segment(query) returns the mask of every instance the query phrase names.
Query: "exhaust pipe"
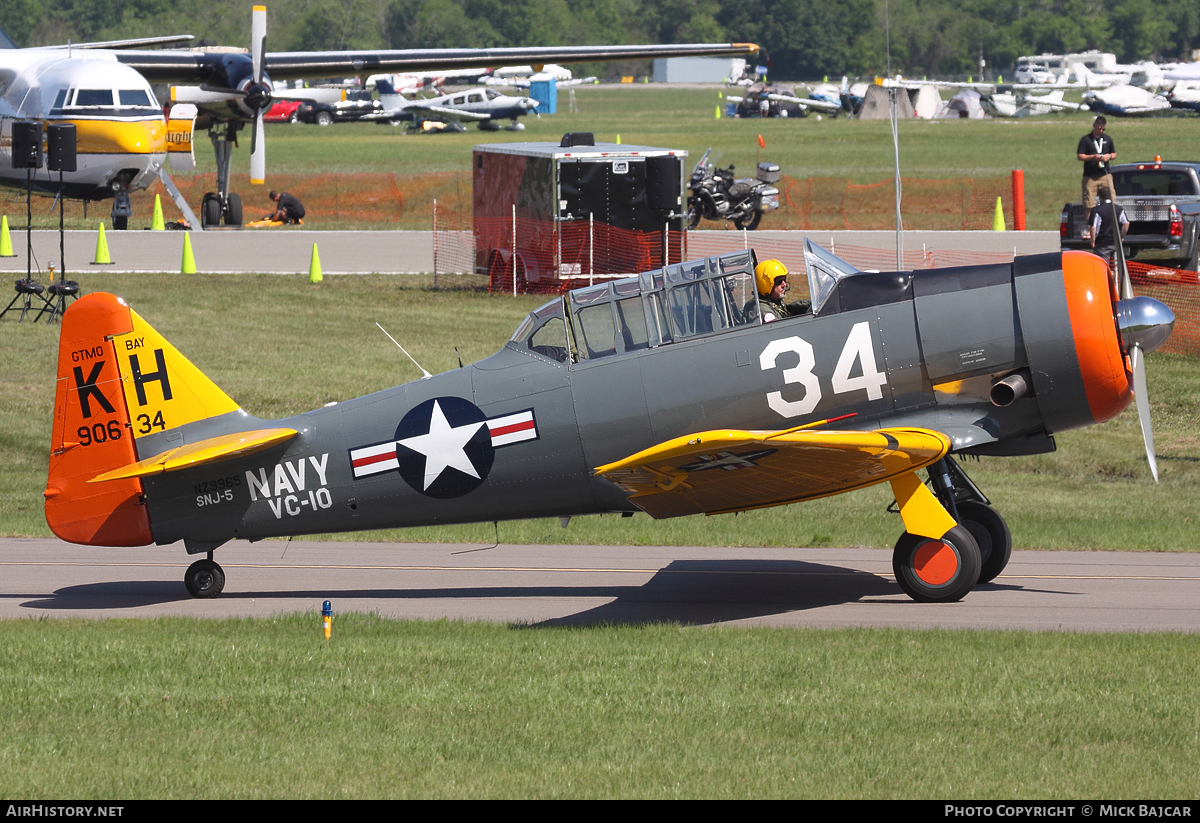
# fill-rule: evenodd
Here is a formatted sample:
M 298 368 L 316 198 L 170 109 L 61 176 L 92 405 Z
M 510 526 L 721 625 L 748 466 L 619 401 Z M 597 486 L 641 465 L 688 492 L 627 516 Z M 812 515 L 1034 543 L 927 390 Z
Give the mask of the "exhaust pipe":
M 990 399 L 993 405 L 1000 407 L 1007 407 L 1028 393 L 1031 385 L 1031 377 L 1028 370 L 1021 370 L 1007 376 L 994 384 L 990 392 Z

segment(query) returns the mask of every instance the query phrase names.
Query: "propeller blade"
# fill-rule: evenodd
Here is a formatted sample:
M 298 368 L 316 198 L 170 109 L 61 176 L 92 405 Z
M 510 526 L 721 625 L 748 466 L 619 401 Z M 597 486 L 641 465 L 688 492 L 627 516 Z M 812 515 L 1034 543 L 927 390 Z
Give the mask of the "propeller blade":
M 263 112 L 261 110 L 256 113 L 252 139 L 250 165 L 251 184 L 263 184 L 265 180 L 265 142 Z
M 1158 483 L 1158 474 L 1155 454 L 1145 371 L 1144 358 L 1140 345 L 1135 344 L 1130 350 L 1130 357 L 1133 370 L 1134 386 L 1134 394 L 1148 462 L 1154 479 Z
M 263 77 L 265 46 L 265 40 L 267 28 L 267 12 L 265 6 L 254 6 L 252 12 L 251 52 L 252 56 L 254 82 L 258 84 L 262 82 Z
M 213 88 L 205 86 L 172 86 L 170 91 L 172 103 L 184 103 L 201 104 L 227 101 L 232 100 L 239 100 L 243 97 L 242 93 L 235 90 Z

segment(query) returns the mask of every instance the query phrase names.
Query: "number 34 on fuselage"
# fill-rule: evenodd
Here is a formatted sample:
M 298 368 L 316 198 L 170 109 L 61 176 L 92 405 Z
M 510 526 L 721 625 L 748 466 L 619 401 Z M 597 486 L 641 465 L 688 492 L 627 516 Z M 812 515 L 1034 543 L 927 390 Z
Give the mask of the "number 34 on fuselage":
M 865 273 L 810 244 L 806 251 L 812 311 L 765 325 L 760 319 L 752 250 L 694 261 L 571 292 L 532 312 L 500 352 L 472 365 L 270 424 L 249 416 L 117 297 L 94 294 L 74 304 L 64 317 L 53 450 L 46 494 L 47 519 L 57 535 L 74 542 L 118 546 L 184 541 L 189 552 L 209 554 L 190 567 L 184 581 L 197 597 L 218 594 L 225 579 L 211 552 L 230 539 L 404 526 L 641 510 L 655 517 L 733 512 L 806 500 L 890 481 L 906 528 L 893 555 L 897 581 L 914 599 L 953 601 L 1002 572 L 1012 547 L 1008 527 L 948 454 L 1016 455 L 1052 451 L 1053 433 L 1110 419 L 1129 404 L 1138 354 L 1165 341 L 1174 320 L 1165 306 L 1147 298 L 1117 299 L 1103 260 L 1078 251 L 1016 259 L 1013 263 L 929 271 Z M 931 492 L 915 473 L 928 467 Z M 86 369 L 72 359 L 89 352 Z

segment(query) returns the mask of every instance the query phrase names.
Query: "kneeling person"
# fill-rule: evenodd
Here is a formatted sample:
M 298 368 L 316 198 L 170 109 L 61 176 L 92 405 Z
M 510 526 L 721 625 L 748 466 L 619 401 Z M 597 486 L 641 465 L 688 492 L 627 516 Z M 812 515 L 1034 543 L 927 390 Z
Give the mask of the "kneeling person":
M 288 224 L 301 222 L 306 213 L 304 207 L 296 196 L 286 192 L 281 193 L 271 190 L 268 197 L 277 204 L 277 210 L 266 219 L 268 219 Z

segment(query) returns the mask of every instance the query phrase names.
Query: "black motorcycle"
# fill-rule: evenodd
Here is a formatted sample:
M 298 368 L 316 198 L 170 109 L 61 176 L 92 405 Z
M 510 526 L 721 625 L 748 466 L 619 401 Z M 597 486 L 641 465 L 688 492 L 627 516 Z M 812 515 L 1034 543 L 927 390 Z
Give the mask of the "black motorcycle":
M 779 180 L 779 166 L 764 162 L 758 164 L 757 178 L 735 178 L 733 164 L 726 169 L 717 168 L 708 161 L 711 147 L 695 166 L 688 184 L 688 229 L 695 229 L 703 218 L 711 220 L 732 220 L 737 228 L 751 230 L 758 228 L 764 213 L 779 208 L 779 190 L 771 184 Z

